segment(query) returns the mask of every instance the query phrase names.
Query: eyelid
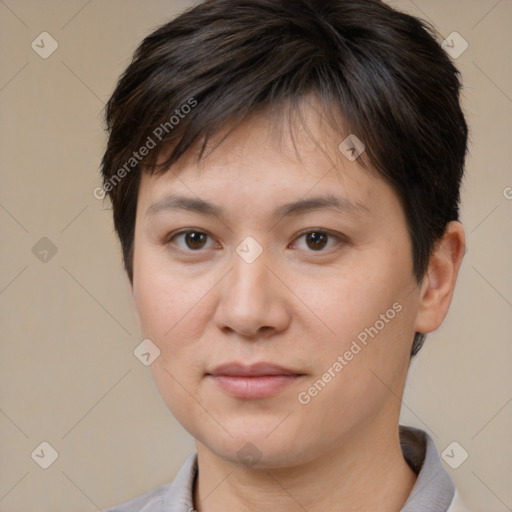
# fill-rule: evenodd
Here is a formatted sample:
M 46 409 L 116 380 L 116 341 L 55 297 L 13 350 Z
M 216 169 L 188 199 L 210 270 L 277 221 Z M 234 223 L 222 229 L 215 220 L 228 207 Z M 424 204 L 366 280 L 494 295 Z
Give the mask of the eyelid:
M 187 228 L 175 231 L 171 233 L 165 237 L 164 242 L 167 246 L 172 243 L 176 246 L 179 251 L 187 253 L 200 253 L 207 249 L 204 248 L 196 250 L 187 249 L 183 249 L 178 246 L 173 241 L 176 237 L 190 233 L 197 233 L 206 235 L 211 240 L 215 241 L 214 237 L 211 234 L 204 230 L 199 228 L 195 228 Z
M 348 243 L 348 238 L 343 234 L 323 228 L 306 228 L 297 233 L 290 244 L 294 246 L 298 239 L 310 233 L 314 232 L 326 234 L 329 237 L 334 239 L 338 242 L 330 249 L 333 249 L 341 243 Z M 191 232 L 196 233 L 203 234 L 210 238 L 211 240 L 216 242 L 215 238 L 209 233 L 203 229 L 190 227 L 192 228 L 186 228 L 175 231 L 166 236 L 164 242 L 166 245 L 170 244 L 177 237 Z M 202 248 L 197 250 L 183 249 L 178 246 L 176 246 L 178 250 L 187 253 L 200 253 L 210 248 Z M 321 250 L 317 251 L 311 250 L 305 252 L 320 254 L 329 252 L 329 249 L 326 250 Z
M 326 228 L 316 227 L 310 227 L 312 228 L 307 228 L 297 233 L 296 238 L 312 232 L 318 232 L 327 234 L 331 236 L 340 240 L 347 240 L 347 237 L 341 233 L 332 231 Z
M 330 249 L 334 249 L 338 245 L 341 243 L 345 244 L 348 243 L 348 238 L 344 235 L 340 233 L 336 232 L 323 228 L 308 228 L 299 232 L 294 238 L 291 244 L 295 245 L 296 241 L 303 236 L 313 232 L 325 234 L 334 239 L 338 242 L 332 247 Z M 306 252 L 316 254 L 326 253 L 330 250 L 328 249 L 326 250 L 321 250 L 317 251 L 311 250 Z

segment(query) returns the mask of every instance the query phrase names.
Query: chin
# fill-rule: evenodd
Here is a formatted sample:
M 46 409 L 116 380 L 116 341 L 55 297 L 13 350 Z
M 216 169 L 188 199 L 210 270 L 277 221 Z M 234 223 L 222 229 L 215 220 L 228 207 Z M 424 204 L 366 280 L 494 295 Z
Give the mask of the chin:
M 272 469 L 289 467 L 298 465 L 308 460 L 307 454 L 310 450 L 298 441 L 296 437 L 283 430 L 279 436 L 275 431 L 269 436 L 270 429 L 260 432 L 255 432 L 253 427 L 250 435 L 246 432 L 232 432 L 233 438 L 226 434 L 222 439 L 214 439 L 208 438 L 201 442 L 207 449 L 219 457 L 234 464 L 257 469 Z

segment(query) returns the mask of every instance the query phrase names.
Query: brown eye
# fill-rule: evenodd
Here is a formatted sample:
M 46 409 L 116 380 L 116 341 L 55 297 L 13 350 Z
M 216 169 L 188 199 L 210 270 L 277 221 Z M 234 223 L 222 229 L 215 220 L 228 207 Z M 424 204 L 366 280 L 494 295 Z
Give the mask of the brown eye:
M 185 234 L 185 242 L 187 246 L 192 249 L 199 249 L 203 248 L 205 241 L 207 236 L 203 233 L 195 232 L 189 232 Z
M 294 248 L 298 248 L 307 252 L 325 252 L 324 248 L 330 249 L 343 241 L 343 238 L 321 230 L 310 230 L 300 234 L 293 244 Z
M 318 232 L 313 231 L 306 234 L 306 242 L 309 248 L 313 250 L 320 250 L 324 248 L 327 242 L 328 236 L 326 233 Z
M 176 234 L 169 240 L 169 243 L 173 243 L 178 246 L 181 250 L 189 252 L 198 251 L 205 248 L 209 237 L 209 235 L 203 232 L 195 230 L 186 230 L 188 231 L 183 231 Z

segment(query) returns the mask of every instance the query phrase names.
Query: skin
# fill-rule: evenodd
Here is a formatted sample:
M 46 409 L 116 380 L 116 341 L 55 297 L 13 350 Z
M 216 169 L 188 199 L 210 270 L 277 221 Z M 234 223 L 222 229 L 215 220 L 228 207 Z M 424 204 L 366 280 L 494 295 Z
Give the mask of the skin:
M 159 392 L 176 418 L 196 440 L 199 474 L 194 490 L 194 508 L 200 512 L 273 510 L 277 511 L 372 510 L 400 511 L 417 478 L 403 458 L 398 435 L 400 404 L 410 360 L 409 356 L 415 331 L 431 332 L 439 326 L 447 313 L 464 250 L 464 230 L 459 222 L 451 222 L 432 255 L 427 275 L 419 285 L 413 277 L 411 243 L 398 197 L 388 184 L 342 156 L 337 146 L 344 138 L 327 127 L 312 109 L 305 109 L 305 120 L 320 149 L 302 128 L 294 131 L 298 156 L 288 135 L 276 139 L 265 116 L 256 115 L 239 127 L 200 164 L 187 156 L 163 175 L 142 175 L 138 199 L 134 246 L 133 300 L 141 334 L 155 343 L 161 352 L 150 368 Z M 206 373 L 219 364 L 234 361 L 249 363 L 264 361 L 299 370 L 305 375 L 269 398 L 246 400 L 227 395 Z M 371 326 L 397 302 L 403 307 L 306 405 L 299 402 L 298 394 L 309 389 L 347 351 L 360 332 Z M 277 219 L 271 212 L 284 203 L 329 193 L 345 197 L 367 210 L 338 212 L 326 208 Z M 172 194 L 208 200 L 223 209 L 222 217 L 185 210 L 147 213 L 150 206 Z M 248 235 L 255 239 L 264 252 L 250 265 L 235 250 Z M 322 231 L 334 235 L 320 251 L 301 231 Z M 236 454 L 250 441 L 260 457 L 256 465 L 248 465 Z M 176 233 L 187 228 L 208 234 L 198 243 Z

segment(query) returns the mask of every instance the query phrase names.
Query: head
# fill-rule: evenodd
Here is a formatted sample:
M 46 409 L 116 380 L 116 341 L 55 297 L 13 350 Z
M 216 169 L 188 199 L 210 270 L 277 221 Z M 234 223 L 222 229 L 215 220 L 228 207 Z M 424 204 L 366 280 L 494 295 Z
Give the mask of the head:
M 463 251 L 464 235 L 458 220 L 459 195 L 467 144 L 467 128 L 459 102 L 459 73 L 436 41 L 433 28 L 376 0 L 213 0 L 194 7 L 149 35 L 141 44 L 108 103 L 106 115 L 109 138 L 102 164 L 103 194 L 109 193 L 141 333 L 160 348 L 160 356 L 150 367 L 164 399 L 180 421 L 200 442 L 225 455 L 232 450 L 232 439 L 253 439 L 276 461 L 288 456 L 306 458 L 319 448 L 300 433 L 301 425 L 324 433 L 318 441 L 326 451 L 333 439 L 397 415 L 400 407 L 390 390 L 402 392 L 410 357 L 419 351 L 427 333 L 438 327 L 447 313 Z M 222 393 L 208 375 L 217 364 L 232 361 L 269 361 L 301 371 L 302 380 L 269 398 L 245 401 Z M 278 415 L 295 410 L 279 433 L 266 437 Z M 343 412 L 344 429 L 332 409 L 335 403 Z M 301 455 L 289 450 L 292 443 L 301 447 Z

